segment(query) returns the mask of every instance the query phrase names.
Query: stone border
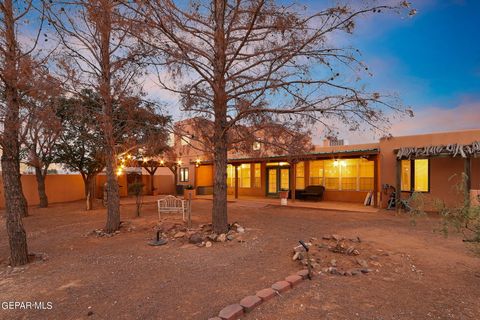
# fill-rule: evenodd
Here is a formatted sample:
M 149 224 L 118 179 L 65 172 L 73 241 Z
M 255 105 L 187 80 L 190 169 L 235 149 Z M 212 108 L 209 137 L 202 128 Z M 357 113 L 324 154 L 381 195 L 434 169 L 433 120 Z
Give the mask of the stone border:
M 273 298 L 295 287 L 302 282 L 302 280 L 308 279 L 308 269 L 300 270 L 295 274 L 288 276 L 284 279 L 273 284 L 270 288 L 266 288 L 259 291 L 254 295 L 251 295 L 244 298 L 238 303 L 229 305 L 223 308 L 216 317 L 210 318 L 207 320 L 235 320 L 241 317 L 246 313 L 252 312 L 255 308 Z

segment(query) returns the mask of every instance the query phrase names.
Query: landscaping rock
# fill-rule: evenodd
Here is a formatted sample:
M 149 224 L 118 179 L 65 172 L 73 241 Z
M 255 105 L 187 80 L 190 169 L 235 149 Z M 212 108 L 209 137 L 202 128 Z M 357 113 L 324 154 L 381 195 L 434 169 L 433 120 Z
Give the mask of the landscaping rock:
M 239 226 L 238 226 L 236 230 L 237 230 L 238 233 L 244 233 L 245 231 L 245 229 L 243 227 Z
M 298 252 L 295 252 L 292 258 L 293 261 L 298 260 L 302 260 L 303 258 L 303 257 L 302 253 Z
M 242 306 L 239 304 L 233 304 L 228 306 L 227 306 L 220 311 L 219 313 L 219 317 L 224 320 L 236 320 L 243 315 L 244 311 Z
M 369 273 L 373 271 L 372 269 L 366 268 L 362 268 L 364 269 L 360 269 L 361 272 L 367 274 L 365 273 Z
M 213 233 L 209 235 L 208 234 L 207 238 L 212 241 L 216 241 L 216 240 L 218 236 L 216 233 Z
M 254 308 L 258 306 L 262 303 L 262 299 L 255 295 L 251 295 L 253 296 L 248 296 L 244 298 L 240 301 L 240 305 L 243 307 L 245 312 L 251 312 Z
M 197 233 L 193 234 L 192 234 L 189 239 L 189 243 L 196 244 L 198 244 L 202 242 L 203 240 L 201 235 Z
M 282 293 L 291 289 L 291 286 L 289 282 L 285 281 L 279 281 L 275 283 L 270 287 L 274 290 L 280 293 Z
M 205 243 L 205 247 L 206 247 L 208 248 L 212 246 L 212 242 L 208 241 Z
M 225 242 L 227 239 L 226 234 L 223 233 L 219 235 L 216 240 L 218 242 Z
M 332 267 L 336 267 L 337 266 L 337 262 L 336 259 L 332 259 L 330 262 L 330 266 Z
M 303 278 L 302 276 L 298 275 L 291 275 L 287 277 L 286 276 L 285 281 L 289 282 L 292 288 L 296 286 L 297 285 L 302 282 Z
M 331 238 L 331 236 L 329 235 L 325 235 L 321 238 L 324 240 L 330 240 Z
M 363 267 L 364 268 L 368 268 L 368 262 L 365 260 L 356 258 L 355 260 L 357 264 Z
M 181 231 L 180 231 L 176 233 L 175 232 L 174 238 L 181 238 L 185 236 L 185 232 Z
M 267 301 L 271 299 L 276 295 L 275 291 L 271 288 L 265 288 L 267 289 L 263 289 L 257 292 L 256 295 L 257 296 L 263 301 Z
M 336 234 L 332 234 L 331 237 L 331 239 L 338 241 L 343 240 L 343 237 L 340 236 Z
M 235 239 L 235 236 L 233 234 L 229 234 L 228 236 L 227 234 L 227 240 L 231 241 Z

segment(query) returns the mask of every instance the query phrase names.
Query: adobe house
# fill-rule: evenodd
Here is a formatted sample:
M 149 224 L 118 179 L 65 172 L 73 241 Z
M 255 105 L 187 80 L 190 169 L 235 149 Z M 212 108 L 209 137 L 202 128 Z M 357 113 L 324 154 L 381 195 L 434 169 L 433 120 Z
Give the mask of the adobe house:
M 323 201 L 338 201 L 363 203 L 367 195 L 371 193 L 371 204 L 386 209 L 392 191 L 398 190 L 396 199 L 406 199 L 414 192 L 421 194 L 426 203 L 426 209 L 435 210 L 434 205 L 435 199 L 441 199 L 450 205 L 462 201 L 467 193 L 475 200 L 480 189 L 480 130 L 461 131 L 385 138 L 376 143 L 368 144 L 346 145 L 334 140 L 326 141 L 323 146 L 317 146 L 310 152 L 295 156 L 285 155 L 258 157 L 238 156 L 229 153 L 227 173 L 228 193 L 236 198 L 249 197 L 278 197 L 280 190 L 290 190 L 290 199 L 295 200 L 296 191 L 301 190 L 310 185 L 321 185 L 325 187 Z M 213 187 L 213 165 L 210 157 L 197 152 L 192 152 L 186 143 L 182 146 L 186 155 L 179 157 L 182 164 L 179 168 L 177 184 L 184 185 L 189 184 L 194 186 L 198 194 L 211 194 Z M 460 195 L 454 188 L 464 182 L 469 191 Z M 461 179 L 465 174 L 466 180 Z

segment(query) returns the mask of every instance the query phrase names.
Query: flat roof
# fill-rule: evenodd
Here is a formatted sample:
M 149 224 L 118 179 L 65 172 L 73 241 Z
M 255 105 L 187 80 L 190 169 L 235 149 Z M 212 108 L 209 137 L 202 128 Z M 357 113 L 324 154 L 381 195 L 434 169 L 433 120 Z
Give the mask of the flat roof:
M 260 157 L 253 157 L 231 158 L 227 159 L 228 162 L 253 162 L 274 160 L 278 161 L 282 160 L 297 159 L 295 160 L 321 159 L 326 159 L 334 157 L 357 156 L 357 157 L 375 155 L 379 154 L 379 148 L 368 148 L 366 149 L 355 149 L 339 151 L 315 152 L 311 152 L 303 154 L 291 155 L 279 155 Z M 211 160 L 206 160 L 201 162 L 203 164 L 210 164 L 214 162 Z

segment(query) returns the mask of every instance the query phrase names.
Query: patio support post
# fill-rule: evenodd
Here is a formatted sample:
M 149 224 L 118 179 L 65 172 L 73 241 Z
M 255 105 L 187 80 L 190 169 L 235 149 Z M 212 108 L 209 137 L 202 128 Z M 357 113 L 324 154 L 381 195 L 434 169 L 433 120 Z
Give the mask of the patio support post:
M 464 185 L 464 190 L 465 204 L 470 207 L 470 199 L 471 179 L 471 159 L 472 158 L 468 157 L 464 159 L 464 175 L 463 179 Z
M 234 165 L 234 195 L 235 199 L 238 199 L 238 187 L 239 189 L 238 182 L 238 165 Z
M 292 188 L 291 193 L 291 198 L 292 202 L 295 202 L 296 196 L 296 170 L 297 162 L 293 162 L 292 169 L 292 175 L 291 173 L 292 180 L 291 184 Z
M 396 178 L 395 197 L 395 207 L 397 212 L 401 211 L 400 210 L 401 192 L 401 159 L 397 159 L 396 162 Z
M 379 177 L 377 170 L 378 172 L 378 155 L 376 155 L 374 159 L 374 175 L 373 173 L 374 179 L 373 200 L 373 203 L 374 207 L 379 207 L 378 190 L 378 175 Z

